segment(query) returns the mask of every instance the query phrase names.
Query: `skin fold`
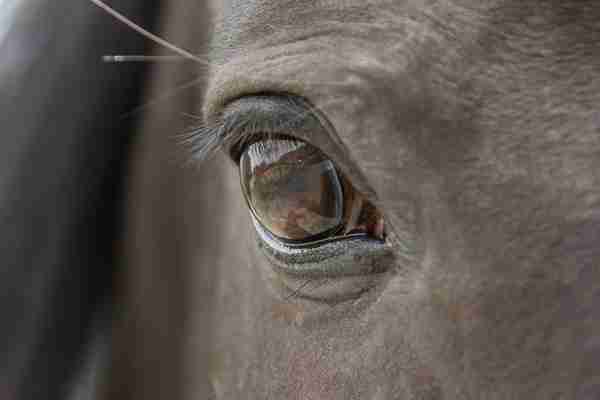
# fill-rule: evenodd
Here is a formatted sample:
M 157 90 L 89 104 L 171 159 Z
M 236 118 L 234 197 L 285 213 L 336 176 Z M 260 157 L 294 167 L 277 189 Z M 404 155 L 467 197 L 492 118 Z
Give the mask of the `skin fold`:
M 184 150 L 171 142 L 178 103 L 146 115 L 145 140 L 139 142 L 132 165 L 123 307 L 115 334 L 112 398 L 327 399 L 582 399 L 600 399 L 600 81 L 600 2 L 590 1 L 494 0 L 387 1 L 379 0 L 221 0 L 212 4 L 208 75 L 187 101 L 208 125 L 217 123 L 231 101 L 244 96 L 293 94 L 316 106 L 329 128 L 301 133 L 303 139 L 322 149 L 384 213 L 395 262 L 385 273 L 346 285 L 334 277 L 321 284 L 342 292 L 355 283 L 369 289 L 344 301 L 330 302 L 290 295 L 285 289 L 303 284 L 284 279 L 264 254 L 241 192 L 237 168 L 224 151 L 184 169 L 171 159 L 174 152 L 185 159 Z M 195 14 L 174 6 L 166 21 L 171 36 L 194 51 L 203 33 L 189 34 Z M 187 78 L 206 70 L 206 66 L 188 65 Z M 162 84 L 170 86 L 173 74 L 162 73 Z

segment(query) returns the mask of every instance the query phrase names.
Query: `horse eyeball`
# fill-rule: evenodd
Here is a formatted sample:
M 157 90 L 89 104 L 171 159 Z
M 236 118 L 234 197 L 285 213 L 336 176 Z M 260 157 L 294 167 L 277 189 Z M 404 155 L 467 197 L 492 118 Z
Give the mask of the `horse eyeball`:
M 257 221 L 275 237 L 289 243 L 306 243 L 338 235 L 349 234 L 371 233 L 383 239 L 383 220 L 377 210 L 362 198 L 340 174 L 333 163 L 319 150 L 308 143 L 289 138 L 280 137 L 265 139 L 249 144 L 242 153 L 239 161 L 242 190 L 250 209 Z
M 343 223 L 343 192 L 341 182 L 332 162 L 326 158 L 314 147 L 304 142 L 282 139 L 269 139 L 250 144 L 240 158 L 240 170 L 243 190 L 248 203 L 258 221 L 274 235 L 281 239 L 295 241 L 305 241 L 337 230 Z

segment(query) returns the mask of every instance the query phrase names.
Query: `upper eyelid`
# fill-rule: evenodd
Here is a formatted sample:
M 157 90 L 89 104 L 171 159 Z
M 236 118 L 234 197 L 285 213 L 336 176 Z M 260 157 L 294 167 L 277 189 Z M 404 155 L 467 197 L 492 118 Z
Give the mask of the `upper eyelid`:
M 304 105 L 302 100 L 293 96 L 284 94 L 266 94 L 241 97 L 232 101 L 227 105 L 215 121 L 192 132 L 186 139 L 191 148 L 193 159 L 203 160 L 219 149 L 224 149 L 228 155 L 236 161 L 236 157 L 240 155 L 235 153 L 236 147 L 241 147 L 257 135 L 276 134 L 294 137 L 309 142 L 313 142 L 308 137 L 299 137 L 298 132 L 320 127 L 315 121 L 313 110 Z
M 232 128 L 226 133 L 231 137 L 224 141 L 224 147 L 229 154 L 235 157 L 247 143 L 257 136 L 260 138 L 266 135 L 279 135 L 286 136 L 310 143 L 320 148 L 315 134 L 329 134 L 323 128 L 319 121 L 315 118 L 314 110 L 300 99 L 289 96 L 276 95 L 278 96 L 254 96 L 246 98 L 241 98 L 233 102 L 225 109 L 223 121 Z
M 357 164 L 352 160 L 349 150 L 343 144 L 334 128 L 320 111 L 305 99 L 296 95 L 284 93 L 267 93 L 239 97 L 226 105 L 215 122 L 196 131 L 188 139 L 192 152 L 192 159 L 203 160 L 218 150 L 224 150 L 230 159 L 237 164 L 243 146 L 255 138 L 263 138 L 270 134 L 288 136 L 309 143 L 318 149 L 335 163 L 356 188 L 371 201 L 375 201 L 377 197 Z

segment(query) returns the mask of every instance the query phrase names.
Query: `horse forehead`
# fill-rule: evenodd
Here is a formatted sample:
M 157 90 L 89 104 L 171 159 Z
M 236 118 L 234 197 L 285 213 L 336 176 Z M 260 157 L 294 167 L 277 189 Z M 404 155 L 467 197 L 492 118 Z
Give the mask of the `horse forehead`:
M 375 6 L 379 7 L 391 4 L 390 0 L 227 0 L 223 1 L 219 0 L 212 0 L 214 8 L 225 15 L 235 18 L 237 22 L 244 23 L 251 19 L 273 17 L 280 18 L 284 18 L 288 20 L 296 20 L 300 23 L 306 22 L 310 16 L 311 11 L 320 11 L 327 10 L 345 13 L 352 9 L 354 14 L 358 14 L 363 10 Z M 296 11 L 295 15 L 292 11 Z
M 358 22 L 373 21 L 381 12 L 391 8 L 409 7 L 414 1 L 365 0 L 212 0 L 212 7 L 215 13 L 215 41 L 219 47 L 241 47 L 254 41 L 264 38 L 275 30 L 300 28 L 309 31 L 315 26 L 321 23 L 346 22 Z

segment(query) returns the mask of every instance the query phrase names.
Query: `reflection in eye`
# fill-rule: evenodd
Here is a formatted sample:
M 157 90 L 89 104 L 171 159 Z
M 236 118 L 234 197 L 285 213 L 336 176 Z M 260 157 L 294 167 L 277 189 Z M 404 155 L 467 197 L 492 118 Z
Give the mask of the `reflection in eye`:
M 383 218 L 376 208 L 366 201 L 336 169 L 332 161 L 311 144 L 284 137 L 277 137 L 254 142 L 246 147 L 240 158 L 240 172 L 243 191 L 250 208 L 258 222 L 277 238 L 285 242 L 303 244 L 331 237 L 352 234 L 370 235 L 380 239 L 384 239 Z

